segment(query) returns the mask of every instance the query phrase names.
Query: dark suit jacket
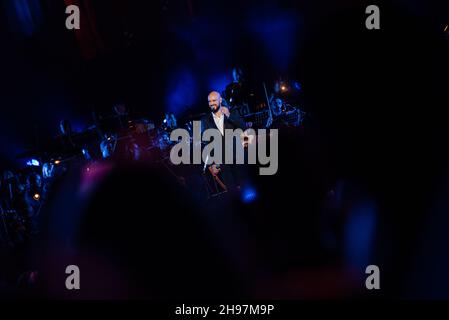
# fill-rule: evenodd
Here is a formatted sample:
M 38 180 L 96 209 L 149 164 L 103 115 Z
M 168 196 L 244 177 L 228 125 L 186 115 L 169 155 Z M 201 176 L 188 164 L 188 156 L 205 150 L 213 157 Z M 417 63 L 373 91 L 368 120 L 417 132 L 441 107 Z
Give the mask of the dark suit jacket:
M 225 115 L 224 122 L 224 130 L 229 129 L 241 129 L 245 132 L 245 125 L 241 118 L 237 115 L 232 113 L 228 119 Z M 207 114 L 201 120 L 201 133 L 209 129 L 218 129 L 213 118 L 212 112 Z M 223 135 L 222 145 L 223 147 L 222 151 L 223 159 L 223 163 L 225 159 L 225 140 Z M 236 147 L 234 142 L 233 150 L 234 148 L 233 156 L 235 162 L 236 156 Z
M 224 124 L 224 129 L 236 129 L 240 128 L 244 131 L 246 129 L 244 124 L 241 118 L 237 115 L 233 113 L 232 112 L 230 116 L 228 119 L 225 115 Z M 213 118 L 212 112 L 207 114 L 201 120 L 201 129 L 202 133 L 206 130 L 213 128 L 214 129 L 218 129 Z

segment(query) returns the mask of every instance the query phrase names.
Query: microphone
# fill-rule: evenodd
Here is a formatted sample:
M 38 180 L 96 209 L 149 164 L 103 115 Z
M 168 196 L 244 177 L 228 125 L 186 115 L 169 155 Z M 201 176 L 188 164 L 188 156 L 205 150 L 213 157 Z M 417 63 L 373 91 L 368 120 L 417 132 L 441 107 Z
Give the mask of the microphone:
M 203 173 L 205 173 L 207 165 L 207 163 L 209 159 L 209 155 L 207 155 L 206 160 L 204 164 L 203 171 Z

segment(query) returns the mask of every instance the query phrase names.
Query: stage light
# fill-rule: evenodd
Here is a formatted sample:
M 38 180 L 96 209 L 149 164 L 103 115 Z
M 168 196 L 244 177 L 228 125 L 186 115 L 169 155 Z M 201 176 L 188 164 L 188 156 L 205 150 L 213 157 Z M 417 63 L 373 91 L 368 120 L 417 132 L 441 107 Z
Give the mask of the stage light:
M 33 195 L 33 199 L 37 201 L 39 201 L 41 197 L 40 194 L 36 193 Z
M 54 163 L 56 165 L 58 165 L 62 162 L 59 160 L 55 160 Z
M 242 201 L 247 204 L 250 203 L 254 202 L 257 198 L 257 193 L 255 189 L 251 188 L 245 188 L 242 193 Z
M 294 88 L 298 91 L 301 91 L 302 87 L 300 83 L 296 81 L 293 83 Z
M 33 166 L 38 167 L 40 166 L 40 162 L 39 161 L 35 159 L 32 159 L 27 162 L 27 166 Z

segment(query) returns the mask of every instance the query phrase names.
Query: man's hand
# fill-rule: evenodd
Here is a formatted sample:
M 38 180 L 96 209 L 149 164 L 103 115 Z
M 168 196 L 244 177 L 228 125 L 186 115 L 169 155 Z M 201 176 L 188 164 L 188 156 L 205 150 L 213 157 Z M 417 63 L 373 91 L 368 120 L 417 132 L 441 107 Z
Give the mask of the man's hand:
M 246 130 L 241 136 L 242 142 L 242 144 L 244 148 L 247 147 L 254 142 L 256 136 L 248 134 Z
M 228 119 L 230 116 L 230 112 L 228 108 L 223 106 L 221 107 L 221 111 Z
M 222 170 L 214 164 L 215 165 L 210 166 L 209 169 L 210 172 L 214 177 L 218 175 L 218 173 Z

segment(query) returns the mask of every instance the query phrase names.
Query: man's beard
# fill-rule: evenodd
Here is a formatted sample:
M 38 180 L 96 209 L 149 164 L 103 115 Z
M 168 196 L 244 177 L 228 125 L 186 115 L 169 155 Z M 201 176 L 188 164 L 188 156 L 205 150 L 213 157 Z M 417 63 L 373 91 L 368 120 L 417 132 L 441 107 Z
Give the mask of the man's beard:
M 216 106 L 218 107 L 214 109 L 215 108 L 211 108 L 212 113 L 216 114 L 220 109 L 220 106 Z

